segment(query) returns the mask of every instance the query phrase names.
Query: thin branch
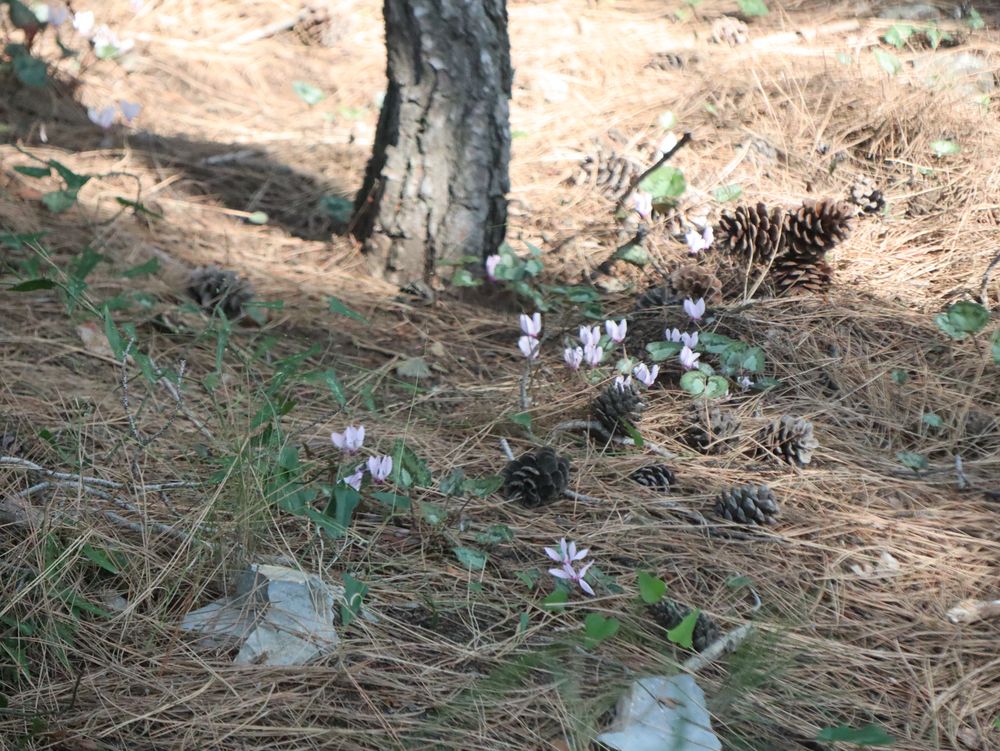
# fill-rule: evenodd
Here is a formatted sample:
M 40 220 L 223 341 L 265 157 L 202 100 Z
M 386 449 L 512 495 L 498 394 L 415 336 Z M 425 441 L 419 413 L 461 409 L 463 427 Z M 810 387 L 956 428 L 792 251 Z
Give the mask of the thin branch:
M 980 291 L 980 302 L 985 308 L 989 309 L 989 301 L 987 295 L 988 287 L 991 274 L 994 269 L 1000 262 L 1000 251 L 997 254 L 988 265 L 983 275 Z
M 500 443 L 501 449 L 509 461 L 514 461 L 515 457 L 506 438 L 501 438 Z
M 672 158 L 673 155 L 689 142 L 692 138 L 691 132 L 685 132 L 675 145 L 650 167 L 641 173 L 632 180 L 627 190 L 623 191 L 617 202 L 615 213 L 621 210 L 624 206 L 627 199 L 642 181 Z
M 733 650 L 749 637 L 754 628 L 752 623 L 746 623 L 727 634 L 714 642 L 699 654 L 692 657 L 683 663 L 681 667 L 685 672 L 696 673 L 726 653 Z
M 551 433 L 575 431 L 580 431 L 597 434 L 607 443 L 613 443 L 628 446 L 637 446 L 632 438 L 613 435 L 602 425 L 596 421 L 584 420 L 570 420 L 560 423 L 551 429 Z M 678 455 L 648 440 L 644 440 L 643 446 L 653 453 L 667 459 L 677 459 Z
M 100 478 L 77 474 L 60 472 L 47 469 L 29 460 L 13 456 L 0 456 L 0 466 L 13 466 L 22 468 L 56 480 L 85 485 L 93 485 L 121 490 L 130 488 L 130 485 Z M 138 485 L 133 487 L 144 492 L 158 492 L 169 489 L 196 487 L 204 484 L 198 481 L 170 481 L 168 482 Z
M 579 502 L 601 505 L 608 505 L 605 500 L 595 497 L 575 492 L 569 489 L 565 489 L 562 494 L 566 497 Z
M 131 432 L 140 446 L 144 448 L 148 446 L 165 432 L 173 423 L 181 411 L 182 405 L 181 392 L 176 389 L 170 390 L 170 394 L 175 400 L 175 409 L 161 428 L 149 436 L 143 437 L 140 432 L 130 406 L 128 383 L 128 373 L 127 368 L 129 353 L 135 342 L 135 338 L 131 337 L 125 346 L 120 363 L 120 384 L 122 388 L 121 397 L 121 403 L 126 414 Z M 178 386 L 182 382 L 186 365 L 186 360 L 180 360 L 178 368 Z

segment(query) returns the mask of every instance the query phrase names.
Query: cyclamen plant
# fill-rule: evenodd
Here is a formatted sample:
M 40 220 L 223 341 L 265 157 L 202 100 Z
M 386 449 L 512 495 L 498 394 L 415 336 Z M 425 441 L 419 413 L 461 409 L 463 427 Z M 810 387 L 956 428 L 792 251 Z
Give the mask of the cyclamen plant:
M 556 578 L 577 584 L 583 591 L 591 596 L 595 595 L 593 588 L 585 579 L 588 570 L 593 565 L 593 561 L 586 563 L 578 571 L 573 564 L 582 560 L 588 555 L 590 549 L 577 550 L 576 542 L 568 542 L 563 537 L 559 543 L 559 549 L 549 548 L 544 548 L 546 554 L 553 561 L 561 565 L 557 568 L 549 568 L 548 573 Z

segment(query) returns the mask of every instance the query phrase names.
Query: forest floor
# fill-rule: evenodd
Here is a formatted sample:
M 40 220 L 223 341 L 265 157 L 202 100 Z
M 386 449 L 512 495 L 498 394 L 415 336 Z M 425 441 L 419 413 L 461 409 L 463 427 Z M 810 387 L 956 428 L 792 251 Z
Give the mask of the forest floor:
M 1000 207 L 997 20 L 986 13 L 953 19 L 949 3 L 896 48 L 900 22 L 880 18 L 878 4 L 792 3 L 750 20 L 748 44 L 713 44 L 712 21 L 737 9 L 734 2 L 511 2 L 513 160 L 509 246 L 524 258 L 539 247 L 546 338 L 529 386 L 530 408 L 520 405 L 519 305 L 499 293 L 478 304 L 445 289 L 432 305 L 368 276 L 356 241 L 338 232 L 371 150 L 385 76 L 380 3 L 339 2 L 323 43 L 293 30 L 258 33 L 300 12 L 295 1 L 148 0 L 137 13 L 123 0 L 101 3 L 96 18 L 136 46 L 117 60 L 97 60 L 79 37 L 63 32 L 79 57 L 60 59 L 50 34 L 38 41 L 56 80 L 43 90 L 0 79 L 0 285 L 0 333 L 0 485 L 0 736 L 6 749 L 584 749 L 607 724 L 622 688 L 639 675 L 672 675 L 689 652 L 672 646 L 636 596 L 639 571 L 661 578 L 670 598 L 705 611 L 727 632 L 752 620 L 754 632 L 736 651 L 697 671 L 725 749 L 817 749 L 822 728 L 874 726 L 908 751 L 999 747 L 1000 664 L 996 619 L 956 625 L 945 614 L 961 600 L 1000 597 L 1000 372 L 985 333 L 952 341 L 934 317 L 959 299 L 1000 307 L 997 229 Z M 843 198 L 861 176 L 885 191 L 885 211 L 859 220 L 831 257 L 837 276 L 828 294 L 721 301 L 707 323 L 762 349 L 775 389 L 734 394 L 725 405 L 742 419 L 736 440 L 705 456 L 683 442 L 692 397 L 672 384 L 649 389 L 640 448 L 613 448 L 552 427 L 585 416 L 597 388 L 562 364 L 562 342 L 583 322 L 589 275 L 620 242 L 611 202 L 591 186 L 566 184 L 597 140 L 620 149 L 661 138 L 669 123 L 694 137 L 671 161 L 688 180 L 681 208 L 717 213 L 745 202 L 791 207 L 810 197 Z M 179 624 L 185 614 L 221 596 L 249 563 L 280 562 L 339 585 L 346 574 L 365 584 L 366 616 L 340 627 L 337 650 L 302 667 L 234 666 L 232 649 L 207 649 Z M 406 454 L 408 510 L 391 509 L 367 493 L 344 534 L 322 530 L 288 503 L 289 486 L 321 510 L 323 485 L 338 459 L 328 434 L 363 423 L 367 449 Z M 518 454 L 544 443 L 571 460 L 570 489 L 587 497 L 528 510 L 490 491 L 505 464 L 501 438 Z M 209 263 L 238 272 L 254 286 L 257 319 L 228 324 L 192 309 L 183 291 L 190 270 Z M 711 516 L 715 495 L 737 483 L 768 483 L 782 505 L 778 523 L 743 538 Z M 784 414 L 812 420 L 820 447 L 801 470 L 754 456 L 757 429 Z M 595 597 L 576 591 L 554 608 L 545 547 L 565 537 L 591 550 Z M 60 214 L 40 202 L 60 182 L 15 171 L 41 159 L 92 177 Z M 653 443 L 671 452 L 678 485 L 668 497 L 631 483 L 628 473 L 658 459 Z M 617 291 L 598 300 L 604 314 L 620 318 L 656 272 L 620 270 Z M 99 130 L 86 113 L 122 99 L 143 105 L 134 127 Z M 658 232 L 648 249 L 661 268 L 686 261 L 685 243 Z M 595 645 L 582 640 L 587 613 L 617 619 L 619 632 Z M 122 390 L 121 343 L 105 339 L 106 320 L 133 343 Z M 930 48 L 925 28 L 951 33 L 958 46 Z M 184 361 L 179 409 L 167 384 Z M 69 475 L 61 483 L 16 459 Z M 721 254 L 710 250 L 694 261 L 712 269 Z M 692 510 L 714 519 L 711 528 L 692 522 Z M 161 492 L 152 485 L 202 483 Z M 676 308 L 664 320 L 685 325 Z

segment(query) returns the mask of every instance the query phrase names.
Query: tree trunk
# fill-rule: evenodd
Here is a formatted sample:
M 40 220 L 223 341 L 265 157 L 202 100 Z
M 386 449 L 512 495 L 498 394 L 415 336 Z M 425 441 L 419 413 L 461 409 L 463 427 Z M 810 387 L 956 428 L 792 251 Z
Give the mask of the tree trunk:
M 456 261 L 467 254 L 480 259 L 495 252 L 505 236 L 510 146 L 508 101 L 511 93 L 511 72 L 505 0 L 384 0 L 389 85 L 380 115 L 374 147 L 362 188 L 355 201 L 354 235 L 362 241 L 373 271 L 396 283 L 430 279 L 441 261 Z

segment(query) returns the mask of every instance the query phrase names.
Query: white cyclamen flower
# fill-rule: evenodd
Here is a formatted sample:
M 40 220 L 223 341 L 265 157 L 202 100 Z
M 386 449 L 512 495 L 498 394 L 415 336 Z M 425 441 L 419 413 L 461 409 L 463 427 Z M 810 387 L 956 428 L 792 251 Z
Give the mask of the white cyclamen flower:
M 697 301 L 693 301 L 690 297 L 684 300 L 683 307 L 688 316 L 694 321 L 699 321 L 703 318 L 706 308 L 705 302 L 703 298 L 699 298 Z
M 583 361 L 584 352 L 582 347 L 576 346 L 578 347 L 567 347 L 564 351 L 564 361 L 566 362 L 567 366 L 574 370 L 578 370 Z
M 633 375 L 648 388 L 655 382 L 659 372 L 659 366 L 655 365 L 649 369 L 645 363 L 639 363 L 633 370 Z
M 692 351 L 689 347 L 685 346 L 680 352 L 679 357 L 682 367 L 686 370 L 691 370 L 697 368 L 700 354 Z
M 533 361 L 537 359 L 539 354 L 539 344 L 536 338 L 526 335 L 519 337 L 518 346 L 521 352 L 529 361 Z
M 624 341 L 627 330 L 627 321 L 623 319 L 616 324 L 614 321 L 610 320 L 605 321 L 605 329 L 609 337 L 616 343 L 620 343 Z

